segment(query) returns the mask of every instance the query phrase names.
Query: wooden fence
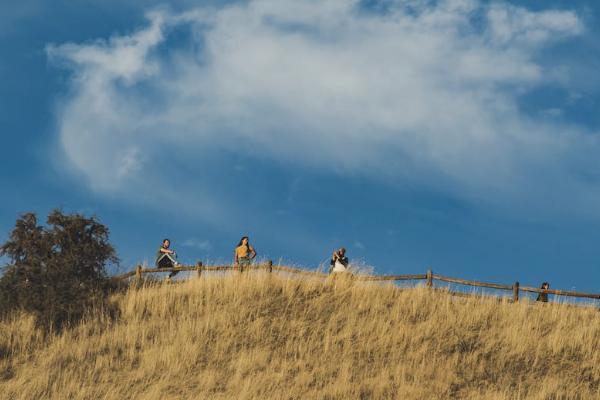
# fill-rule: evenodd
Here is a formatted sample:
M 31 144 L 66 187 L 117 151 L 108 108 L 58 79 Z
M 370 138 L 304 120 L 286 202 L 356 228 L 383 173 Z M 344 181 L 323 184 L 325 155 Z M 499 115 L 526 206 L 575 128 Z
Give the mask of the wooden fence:
M 467 280 L 442 276 L 435 274 L 429 269 L 425 274 L 397 275 L 353 275 L 353 279 L 360 281 L 406 281 L 425 280 L 427 287 L 432 288 L 435 281 L 464 285 L 465 286 L 486 288 L 506 291 L 512 294 L 512 302 L 518 302 L 520 292 L 541 293 L 587 299 L 600 300 L 600 294 L 596 294 L 550 289 L 543 289 L 525 286 L 520 286 L 519 282 L 509 285 Z M 198 277 L 207 272 L 226 271 L 235 271 L 242 272 L 252 270 L 265 270 L 271 273 L 273 271 L 325 278 L 331 275 L 323 272 L 277 265 L 273 265 L 271 260 L 264 263 L 241 268 L 236 266 L 226 265 L 203 265 L 199 263 L 194 266 L 180 266 L 172 268 L 145 268 L 140 265 L 134 270 L 112 278 L 116 280 L 124 280 L 132 277 L 141 282 L 143 274 L 165 272 L 195 271 Z M 467 295 L 467 293 L 450 292 L 457 295 Z

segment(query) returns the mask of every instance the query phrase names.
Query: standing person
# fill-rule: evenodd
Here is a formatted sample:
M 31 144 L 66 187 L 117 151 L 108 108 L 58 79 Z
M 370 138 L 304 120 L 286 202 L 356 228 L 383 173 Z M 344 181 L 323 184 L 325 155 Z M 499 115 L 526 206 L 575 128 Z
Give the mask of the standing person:
M 345 254 L 347 250 L 343 247 L 333 252 L 330 262 L 330 267 L 329 272 L 345 272 L 348 267 L 348 258 Z
M 157 253 L 156 262 L 156 266 L 159 268 L 171 268 L 176 267 L 180 264 L 176 260 L 177 255 L 175 251 L 170 249 L 170 239 L 164 239 Z M 171 278 L 179 273 L 179 271 L 171 271 L 168 276 L 166 280 L 170 280 Z
M 548 293 L 539 293 L 537 298 L 536 301 L 541 302 L 548 302 Z M 547 282 L 543 282 L 540 288 L 540 289 L 547 290 L 549 289 L 549 283 Z
M 256 256 L 256 252 L 254 248 L 249 244 L 249 240 L 248 236 L 243 236 L 235 249 L 234 254 L 234 265 L 242 268 L 249 266 L 251 262 Z

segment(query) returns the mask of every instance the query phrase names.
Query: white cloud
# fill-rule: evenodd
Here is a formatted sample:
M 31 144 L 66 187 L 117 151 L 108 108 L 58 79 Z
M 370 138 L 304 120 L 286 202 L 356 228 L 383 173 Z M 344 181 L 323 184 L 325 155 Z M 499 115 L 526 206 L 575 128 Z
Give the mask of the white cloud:
M 367 248 L 366 247 L 361 241 L 355 240 L 353 244 L 353 246 L 357 249 L 361 251 L 363 251 Z
M 210 241 L 194 238 L 189 238 L 182 242 L 182 246 L 187 247 L 195 248 L 204 251 L 208 251 L 212 249 L 212 245 Z
M 199 160 L 191 155 L 235 154 L 280 162 L 291 166 L 365 175 L 390 183 L 411 182 L 487 204 L 530 206 L 562 211 L 573 207 L 597 213 L 598 187 L 596 176 L 598 141 L 576 127 L 556 125 L 521 113 L 516 99 L 529 89 L 551 84 L 552 68 L 536 60 L 535 54 L 550 42 L 582 33 L 583 25 L 573 12 L 552 10 L 535 12 L 501 3 L 486 6 L 470 0 L 448 0 L 435 3 L 396 0 L 386 15 L 360 12 L 356 1 L 257 0 L 216 9 L 200 9 L 174 15 L 161 10 L 148 14 L 149 25 L 133 33 L 91 43 L 48 46 L 48 54 L 54 61 L 63 61 L 73 70 L 72 89 L 59 116 L 60 141 L 68 161 L 97 191 L 156 196 L 160 186 L 170 179 L 156 161 L 179 154 L 180 169 L 167 164 L 171 174 L 195 168 Z M 168 50 L 175 31 L 187 28 L 193 32 L 188 44 Z M 213 215 L 224 203 L 201 190 L 212 209 L 203 213 Z M 197 195 L 198 189 L 177 187 L 177 196 Z M 202 167 L 194 178 L 221 172 Z M 406 11 L 405 3 L 411 3 L 412 12 Z
M 497 43 L 508 45 L 518 43 L 529 45 L 555 38 L 562 36 L 568 36 L 573 34 L 582 32 L 583 27 L 578 17 L 572 13 L 560 11 L 531 12 L 519 7 L 496 4 L 491 6 L 487 14 L 490 25 L 491 38 Z

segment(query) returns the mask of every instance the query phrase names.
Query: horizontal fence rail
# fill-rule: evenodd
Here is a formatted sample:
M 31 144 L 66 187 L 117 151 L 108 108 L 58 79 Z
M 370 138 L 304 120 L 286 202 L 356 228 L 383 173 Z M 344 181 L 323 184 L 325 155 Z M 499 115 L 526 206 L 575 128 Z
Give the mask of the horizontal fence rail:
M 556 295 L 583 298 L 596 299 L 600 299 L 600 294 L 592 294 L 579 292 L 559 290 L 548 289 L 544 289 L 529 287 L 520 287 L 520 290 L 527 292 L 538 293 L 544 293 Z
M 464 285 L 466 286 L 487 288 L 512 292 L 512 301 L 518 302 L 520 292 L 540 293 L 579 298 L 600 300 L 600 294 L 596 294 L 552 289 L 543 289 L 525 286 L 520 286 L 518 281 L 511 285 L 483 282 L 443 276 L 434 274 L 429 269 L 426 274 L 388 275 L 352 275 L 357 281 L 393 281 L 426 280 L 426 287 L 433 288 L 433 281 Z M 203 265 L 199 263 L 194 266 L 186 266 L 182 265 L 170 268 L 145 268 L 139 265 L 132 271 L 111 277 L 118 282 L 133 277 L 140 281 L 143 274 L 152 273 L 194 271 L 200 276 L 203 272 L 236 271 L 241 272 L 255 270 L 265 270 L 269 272 L 273 271 L 325 278 L 332 274 L 322 272 L 272 264 L 272 260 L 267 262 L 250 266 L 220 265 Z M 472 294 L 462 292 L 448 291 L 453 295 L 471 298 Z M 497 296 L 484 296 L 488 298 Z
M 428 276 L 425 274 L 414 274 L 412 275 L 358 275 L 356 280 L 367 281 L 393 281 L 414 280 L 425 280 Z
M 446 277 L 438 275 L 433 275 L 433 279 L 439 281 L 450 283 L 454 283 L 476 287 L 482 287 L 503 290 L 508 290 L 513 291 L 513 285 L 509 285 L 490 283 L 475 281 L 464 280 L 464 279 Z

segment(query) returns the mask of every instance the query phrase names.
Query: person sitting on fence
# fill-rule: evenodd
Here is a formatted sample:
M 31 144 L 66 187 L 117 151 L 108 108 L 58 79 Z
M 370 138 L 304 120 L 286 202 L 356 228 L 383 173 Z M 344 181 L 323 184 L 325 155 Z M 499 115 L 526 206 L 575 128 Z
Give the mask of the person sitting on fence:
M 156 265 L 159 268 L 171 268 L 179 266 L 179 264 L 176 260 L 176 252 L 170 249 L 170 239 L 164 239 L 161 246 L 157 252 Z M 177 275 L 179 271 L 171 271 L 166 279 L 170 279 L 174 276 Z
M 548 293 L 539 293 L 537 298 L 536 301 L 541 302 L 548 302 Z M 543 282 L 540 288 L 540 289 L 547 290 L 549 289 L 549 283 L 547 282 Z
M 348 259 L 345 254 L 347 250 L 343 247 L 333 252 L 330 262 L 330 267 L 329 272 L 346 272 L 348 267 Z
M 243 236 L 235 249 L 234 254 L 234 265 L 243 268 L 249 266 L 251 262 L 256 256 L 256 252 L 254 248 L 249 244 L 249 239 L 247 236 Z

